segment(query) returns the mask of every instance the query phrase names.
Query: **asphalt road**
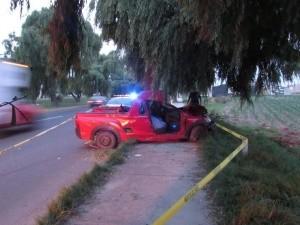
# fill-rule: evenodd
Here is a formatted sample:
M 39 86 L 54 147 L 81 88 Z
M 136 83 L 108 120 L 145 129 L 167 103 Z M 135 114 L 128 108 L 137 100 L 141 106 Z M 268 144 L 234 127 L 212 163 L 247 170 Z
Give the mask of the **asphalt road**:
M 38 128 L 34 130 L 16 131 L 0 134 L 0 225 L 31 225 L 35 223 L 36 218 L 46 212 L 47 206 L 57 195 L 62 188 L 71 184 L 82 174 L 92 168 L 95 162 L 94 154 L 84 144 L 84 143 L 75 136 L 73 116 L 77 111 L 86 111 L 88 107 L 76 107 L 74 108 L 62 109 L 45 113 Z

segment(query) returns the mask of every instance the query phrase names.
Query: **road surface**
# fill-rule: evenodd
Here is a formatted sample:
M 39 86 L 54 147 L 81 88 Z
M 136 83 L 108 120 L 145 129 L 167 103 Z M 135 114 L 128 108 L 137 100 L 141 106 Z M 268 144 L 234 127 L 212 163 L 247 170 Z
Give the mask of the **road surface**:
M 88 107 L 74 107 L 70 108 L 47 112 L 41 120 L 41 125 L 38 129 L 19 132 L 18 131 L 0 134 L 0 225 L 30 225 L 34 224 L 37 217 L 43 215 L 46 211 L 48 203 L 57 196 L 58 192 L 64 187 L 72 183 L 83 173 L 91 169 L 95 162 L 94 152 L 88 150 L 84 143 L 75 136 L 73 118 L 75 112 L 82 111 L 86 111 Z
M 44 214 L 50 201 L 55 199 L 62 187 L 71 185 L 85 172 L 91 169 L 97 160 L 97 155 L 75 136 L 73 118 L 75 112 L 86 111 L 87 107 L 75 107 L 46 113 L 41 120 L 42 126 L 35 130 L 0 134 L 0 225 L 35 225 L 36 218 Z M 177 143 L 155 144 L 138 144 L 130 154 L 128 161 L 117 170 L 105 187 L 104 192 L 101 188 L 90 204 L 84 205 L 80 208 L 86 213 L 77 215 L 68 222 L 73 225 L 109 225 L 129 225 L 148 224 L 169 207 L 173 202 L 190 188 L 205 171 L 198 167 L 198 159 L 197 146 L 187 143 Z M 208 225 L 214 224 L 211 220 L 211 213 L 205 192 L 201 192 L 181 213 L 172 220 L 169 224 Z

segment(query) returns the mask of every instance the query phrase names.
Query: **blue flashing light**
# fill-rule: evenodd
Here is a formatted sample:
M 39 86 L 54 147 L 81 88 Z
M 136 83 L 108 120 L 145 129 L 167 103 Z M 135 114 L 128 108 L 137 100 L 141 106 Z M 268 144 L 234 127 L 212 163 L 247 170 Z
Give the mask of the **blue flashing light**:
M 132 99 L 137 99 L 138 95 L 136 92 L 133 92 L 129 94 L 129 97 Z

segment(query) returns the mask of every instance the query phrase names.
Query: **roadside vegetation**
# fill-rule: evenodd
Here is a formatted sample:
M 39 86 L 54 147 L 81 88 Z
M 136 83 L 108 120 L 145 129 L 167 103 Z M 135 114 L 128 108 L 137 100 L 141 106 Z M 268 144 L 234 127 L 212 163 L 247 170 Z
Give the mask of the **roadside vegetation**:
M 57 225 L 62 224 L 72 215 L 76 212 L 77 207 L 81 205 L 86 199 L 92 195 L 96 188 L 101 188 L 105 183 L 110 174 L 112 173 L 115 166 L 123 163 L 132 143 L 125 143 L 116 150 L 112 152 L 107 161 L 102 165 L 96 164 L 90 172 L 83 175 L 80 178 L 76 183 L 69 187 L 63 189 L 55 200 L 49 204 L 47 214 L 37 220 L 37 225 Z
M 57 104 L 53 104 L 53 103 L 50 98 L 44 98 L 38 99 L 36 100 L 36 104 L 42 107 L 46 108 L 63 107 L 75 106 L 82 105 L 86 105 L 87 103 L 87 99 L 89 99 L 85 96 L 82 96 L 79 102 L 75 101 L 74 98 L 70 97 L 63 97 Z
M 222 97 L 210 99 L 206 104 L 209 112 L 216 114 L 235 125 L 242 126 L 246 126 L 254 128 L 263 128 L 267 130 L 269 134 L 273 133 L 273 137 L 283 144 L 291 147 L 300 146 L 300 95 L 293 95 L 289 96 L 263 96 L 256 98 L 252 97 L 253 104 L 247 104 L 242 105 L 237 97 Z
M 211 184 L 210 188 L 217 205 L 221 208 L 217 217 L 220 218 L 219 224 L 249 225 L 296 225 L 300 223 L 300 148 L 290 148 L 281 145 L 268 136 L 264 130 L 244 127 L 240 128 L 226 124 L 226 126 L 249 138 L 249 152 L 247 156 L 239 155 L 219 174 Z M 206 138 L 203 146 L 208 165 L 209 170 L 216 166 L 241 143 L 229 134 L 217 129 L 214 135 Z
M 285 126 L 295 130 L 300 130 L 300 95 L 292 95 L 288 96 L 262 96 L 257 98 L 253 97 L 253 104 L 245 104 L 241 106 L 240 102 L 238 98 L 230 97 L 215 98 L 215 99 L 208 102 L 207 106 L 209 110 L 219 114 L 236 122 L 241 122 L 246 125 L 250 125 L 255 126 L 260 125 L 276 127 L 283 127 Z
M 56 69 L 56 64 L 51 64 L 50 55 L 49 51 L 51 43 L 50 37 L 47 31 L 49 27 L 49 22 L 53 15 L 53 8 L 43 8 L 38 11 L 34 11 L 27 17 L 25 22 L 22 26 L 22 31 L 19 37 L 14 33 L 10 33 L 3 43 L 5 50 L 4 56 L 5 60 L 26 64 L 31 67 L 31 80 L 29 89 L 23 90 L 25 95 L 34 102 L 39 101 L 40 96 L 50 98 L 51 104 L 46 103 L 46 107 L 51 106 L 63 105 L 67 101 L 60 102 L 61 98 L 72 96 L 74 102 L 80 103 L 85 96 L 91 96 L 94 94 L 108 95 L 125 93 L 128 89 L 135 87 L 136 83 L 135 79 L 130 72 L 125 67 L 125 62 L 118 51 L 112 51 L 107 56 L 99 53 L 102 46 L 102 37 L 93 31 L 93 27 L 87 20 L 83 20 L 84 27 L 83 32 L 84 37 L 80 45 L 80 55 L 78 60 L 80 60 L 80 66 L 72 66 L 67 70 L 58 72 Z M 62 61 L 65 65 L 65 56 Z

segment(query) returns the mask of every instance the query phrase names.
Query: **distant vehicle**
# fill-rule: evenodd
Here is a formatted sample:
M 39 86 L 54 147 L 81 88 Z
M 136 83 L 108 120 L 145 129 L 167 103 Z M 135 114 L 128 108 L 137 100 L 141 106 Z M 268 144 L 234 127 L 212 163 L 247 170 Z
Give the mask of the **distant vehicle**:
M 107 98 L 104 96 L 91 96 L 93 97 L 89 98 L 87 102 L 90 107 L 94 107 L 98 106 L 105 105 L 107 101 Z
M 20 64 L 4 61 L 0 61 L 0 76 L 1 80 L 0 87 L 0 130 L 19 126 L 24 125 L 29 125 L 34 124 L 37 118 L 41 115 L 42 111 L 40 108 L 35 105 L 27 103 L 22 96 L 24 95 L 23 91 L 29 87 L 31 73 L 30 68 L 26 65 Z
M 212 97 L 228 96 L 229 94 L 229 90 L 227 85 L 226 84 L 222 84 L 222 85 L 212 87 Z
M 76 133 L 79 138 L 85 140 L 91 140 L 97 147 L 105 149 L 115 148 L 120 143 L 132 139 L 143 142 L 159 142 L 185 140 L 196 141 L 202 135 L 212 128 L 214 124 L 209 117 L 203 110 L 196 114 L 194 109 L 190 107 L 177 108 L 170 104 L 164 103 L 164 94 L 159 91 L 143 91 L 136 99 L 128 100 L 128 105 L 118 101 L 118 106 L 103 106 L 95 108 L 92 112 L 76 113 L 75 120 Z M 190 113 L 190 109 L 194 111 Z

